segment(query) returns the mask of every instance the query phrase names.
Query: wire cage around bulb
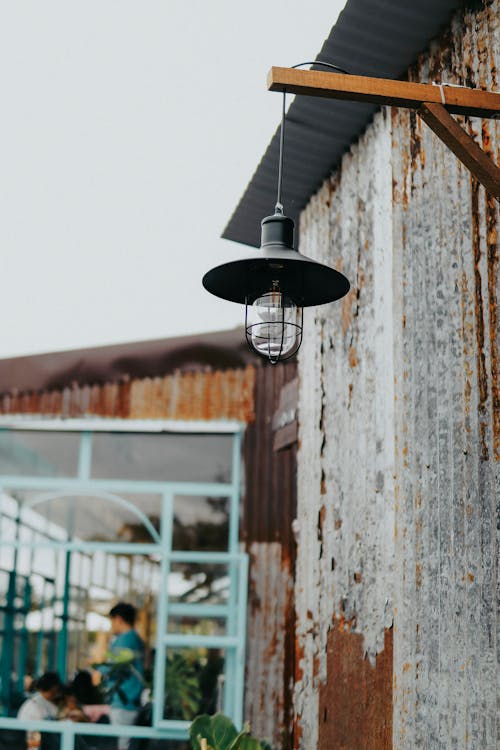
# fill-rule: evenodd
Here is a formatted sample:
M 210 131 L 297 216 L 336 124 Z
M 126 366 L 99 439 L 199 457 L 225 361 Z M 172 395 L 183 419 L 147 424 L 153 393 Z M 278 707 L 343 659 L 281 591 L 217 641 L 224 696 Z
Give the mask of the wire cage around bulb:
M 247 299 L 245 313 L 245 334 L 249 347 L 259 355 L 274 364 L 288 359 L 294 356 L 300 347 L 302 341 L 303 315 L 302 307 L 298 307 L 290 298 L 284 295 L 278 290 L 273 290 L 261 295 L 250 304 Z

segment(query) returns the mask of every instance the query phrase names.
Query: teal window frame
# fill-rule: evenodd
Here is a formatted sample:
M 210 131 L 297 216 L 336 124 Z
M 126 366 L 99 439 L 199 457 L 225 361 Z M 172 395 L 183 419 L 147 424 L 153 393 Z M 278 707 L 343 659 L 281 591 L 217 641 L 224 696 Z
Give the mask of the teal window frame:
M 162 497 L 161 523 L 159 534 L 151 525 L 148 518 L 136 507 L 133 511 L 151 533 L 152 543 L 90 542 L 76 539 L 27 541 L 0 539 L 2 545 L 13 547 L 16 552 L 22 548 L 64 550 L 68 556 L 73 552 L 88 554 L 96 552 L 157 555 L 160 560 L 160 581 L 157 602 L 157 635 L 154 664 L 153 707 L 152 727 L 123 727 L 65 722 L 25 722 L 12 718 L 0 717 L 0 728 L 61 732 L 63 750 L 71 750 L 75 733 L 108 736 L 130 736 L 143 738 L 186 739 L 190 722 L 163 718 L 166 655 L 168 648 L 206 647 L 225 649 L 225 672 L 223 710 L 239 728 L 242 724 L 248 566 L 248 556 L 239 550 L 239 525 L 241 482 L 241 448 L 244 425 L 234 422 L 210 424 L 124 420 L 42 420 L 24 418 L 0 424 L 0 430 L 51 430 L 80 433 L 78 469 L 75 477 L 49 477 L 10 475 L 0 475 L 0 491 L 34 490 L 39 492 L 31 507 L 47 499 L 94 494 L 130 508 L 130 504 L 120 493 L 155 493 Z M 230 482 L 178 482 L 112 479 L 96 479 L 91 477 L 92 435 L 102 431 L 132 433 L 151 432 L 158 433 L 232 435 L 232 468 Z M 218 552 L 172 550 L 174 499 L 183 496 L 229 497 L 228 551 Z M 159 592 L 166 592 L 170 566 L 176 562 L 204 564 L 227 564 L 229 581 L 228 602 L 223 604 L 181 603 L 171 602 Z M 227 619 L 226 635 L 200 635 L 172 633 L 168 631 L 169 616 L 188 616 Z

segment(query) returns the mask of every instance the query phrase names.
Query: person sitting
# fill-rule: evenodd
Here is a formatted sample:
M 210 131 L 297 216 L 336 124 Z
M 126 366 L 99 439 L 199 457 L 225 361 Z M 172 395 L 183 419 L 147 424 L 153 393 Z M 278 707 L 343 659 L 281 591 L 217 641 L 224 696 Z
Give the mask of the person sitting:
M 91 673 L 86 670 L 79 670 L 75 675 L 71 684 L 77 699 L 82 705 L 95 705 L 103 703 L 103 697 L 98 687 L 93 683 Z
M 56 672 L 47 672 L 40 677 L 35 683 L 35 693 L 22 704 L 18 711 L 17 718 L 21 720 L 34 721 L 56 720 L 58 712 L 57 700 L 61 693 L 63 685 L 59 676 Z M 56 747 L 59 739 L 57 735 L 53 735 L 42 736 L 40 732 L 36 731 L 27 731 L 26 743 L 28 748 L 52 747 Z
M 75 722 L 86 722 L 89 720 L 82 707 L 75 693 L 74 686 L 71 684 L 64 686 L 63 691 L 64 698 L 57 717 L 60 720 L 69 720 Z
M 35 693 L 29 698 L 23 702 L 18 711 L 17 718 L 24 720 L 56 720 L 58 711 L 57 698 L 61 695 L 62 687 L 62 683 L 59 675 L 55 672 L 47 672 L 35 681 Z

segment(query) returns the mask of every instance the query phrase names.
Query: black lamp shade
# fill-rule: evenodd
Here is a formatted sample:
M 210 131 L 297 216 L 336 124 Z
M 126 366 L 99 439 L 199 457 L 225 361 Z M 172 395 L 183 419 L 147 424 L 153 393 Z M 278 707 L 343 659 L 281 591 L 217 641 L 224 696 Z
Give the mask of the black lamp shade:
M 293 221 L 288 217 L 277 213 L 262 220 L 262 235 L 261 254 L 254 257 L 230 262 L 216 267 L 206 273 L 202 281 L 204 287 L 214 295 L 229 301 L 245 304 L 251 304 L 265 292 L 277 287 L 299 307 L 306 307 L 324 304 L 341 298 L 349 291 L 350 285 L 346 277 L 341 273 L 328 266 L 317 262 L 303 255 L 293 248 Z

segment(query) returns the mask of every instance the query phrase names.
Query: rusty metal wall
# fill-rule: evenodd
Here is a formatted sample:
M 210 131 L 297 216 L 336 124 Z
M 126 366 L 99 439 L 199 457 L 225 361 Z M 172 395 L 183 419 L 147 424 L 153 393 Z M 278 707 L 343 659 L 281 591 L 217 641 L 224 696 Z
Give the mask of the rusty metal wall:
M 296 513 L 296 443 L 291 444 L 278 452 L 273 449 L 274 435 L 273 416 L 279 407 L 281 389 L 296 378 L 296 363 L 288 363 L 278 366 L 265 366 L 257 370 L 255 389 L 255 421 L 247 427 L 244 445 L 245 467 L 245 495 L 243 505 L 242 538 L 250 555 L 250 570 L 244 718 L 250 721 L 253 734 L 270 739 L 275 747 L 284 750 L 290 748 L 293 717 L 292 695 L 293 687 L 295 646 L 294 642 L 295 624 L 294 593 L 295 541 L 292 526 Z
M 76 385 L 59 390 L 5 394 L 0 399 L 0 414 L 41 414 L 48 416 L 77 417 L 87 415 L 140 419 L 207 420 L 237 420 L 247 423 L 254 419 L 254 392 L 256 369 L 250 365 L 243 369 L 210 371 L 177 372 L 163 377 L 135 379 L 101 385 Z
M 298 657 L 298 680 L 295 687 L 296 728 L 294 745 L 302 750 L 364 747 L 382 750 L 391 746 L 392 706 L 392 661 L 385 652 L 392 624 L 394 424 L 392 341 L 391 162 L 391 117 L 380 113 L 359 143 L 343 158 L 341 176 L 324 185 L 301 217 L 301 251 L 339 267 L 352 282 L 352 290 L 342 303 L 307 310 L 303 348 L 300 358 L 298 485 L 298 541 L 296 579 Z M 365 707 L 373 684 L 380 686 L 379 711 L 369 713 Z M 338 688 L 339 663 L 350 682 Z M 365 744 L 360 744 L 359 716 L 363 716 Z M 346 715 L 346 700 L 351 709 Z M 342 742 L 348 736 L 351 744 Z
M 498 205 L 479 188 L 455 158 L 412 113 L 388 110 L 378 113 L 362 138 L 344 158 L 339 172 L 315 195 L 301 217 L 301 251 L 340 267 L 354 285 L 344 302 L 309 312 L 300 365 L 296 603 L 297 619 L 296 748 L 399 748 L 497 748 L 498 598 L 498 543 L 496 520 L 499 493 L 500 407 L 498 376 Z M 495 0 L 456 15 L 450 29 L 422 55 L 409 77 L 498 89 L 495 72 L 500 69 L 499 2 Z M 500 124 L 471 120 L 465 126 L 499 163 Z
M 397 110 L 393 114 L 395 306 L 394 312 L 397 412 L 396 435 L 396 565 L 394 665 L 394 743 L 396 748 L 498 748 L 497 722 L 498 628 L 498 556 L 496 514 L 499 499 L 500 407 L 498 372 L 498 204 L 479 187 L 460 163 L 416 117 Z M 500 68 L 500 5 L 497 0 L 455 17 L 451 29 L 424 54 L 409 75 L 414 80 L 436 80 L 498 90 L 497 72 Z M 461 120 L 470 134 L 500 163 L 500 124 L 492 120 Z

